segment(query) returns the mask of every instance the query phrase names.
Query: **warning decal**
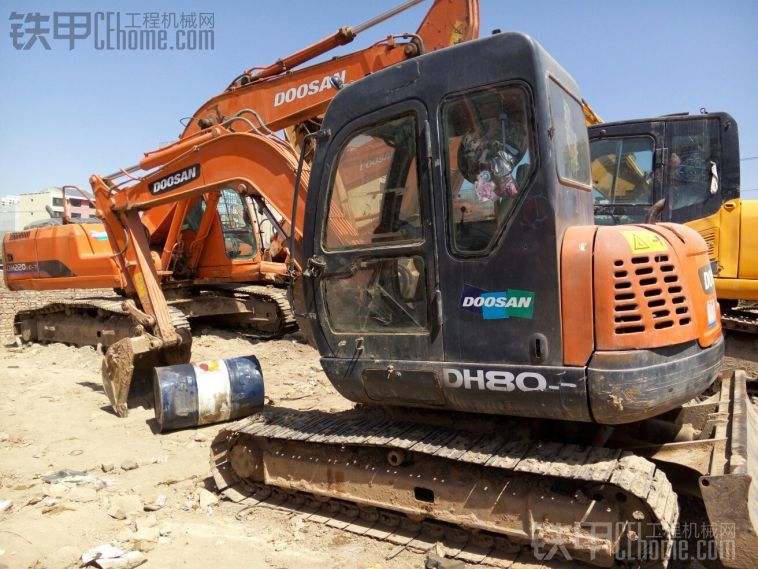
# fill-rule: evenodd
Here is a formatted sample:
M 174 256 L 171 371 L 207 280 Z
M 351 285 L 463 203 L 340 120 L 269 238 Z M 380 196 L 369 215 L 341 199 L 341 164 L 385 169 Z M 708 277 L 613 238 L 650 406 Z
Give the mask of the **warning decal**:
M 666 243 L 661 237 L 654 233 L 646 230 L 630 230 L 621 232 L 631 248 L 633 254 L 655 253 L 660 252 L 667 252 L 668 248 Z

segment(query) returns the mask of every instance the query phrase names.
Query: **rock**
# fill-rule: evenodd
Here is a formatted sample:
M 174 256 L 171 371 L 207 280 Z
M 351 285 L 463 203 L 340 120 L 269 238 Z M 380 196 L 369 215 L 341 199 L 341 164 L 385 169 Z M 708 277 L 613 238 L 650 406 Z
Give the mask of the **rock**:
M 132 539 L 131 543 L 132 543 L 133 547 L 141 552 L 146 553 L 150 552 L 154 549 L 157 542 L 153 542 L 149 540 L 142 540 Z
M 4 432 L 0 432 L 0 442 L 6 442 L 10 440 L 10 436 L 8 433 Z
M 207 507 L 216 505 L 218 503 L 218 499 L 217 495 L 211 492 L 204 488 L 200 488 L 198 492 L 198 502 L 201 509 L 206 509 Z
M 13 501 L 9 499 L 5 499 L 7 500 L 0 500 L 0 513 L 8 511 L 13 507 Z
M 193 438 L 194 442 L 203 442 L 207 441 L 207 440 L 206 436 L 202 433 L 200 432 L 196 432 Z
M 159 532 L 160 536 L 168 536 L 172 534 L 173 528 L 170 524 L 166 523 L 163 523 L 159 528 Z
M 442 557 L 434 553 L 429 553 L 426 558 L 425 563 L 425 569 L 466 569 L 465 563 L 463 561 L 451 559 L 444 557 Z
M 44 496 L 45 495 L 41 492 L 37 492 L 28 498 L 26 505 L 34 505 L 38 503 L 43 500 Z
M 82 554 L 80 560 L 82 565 L 86 565 L 96 560 L 119 557 L 124 555 L 126 553 L 117 547 L 107 544 L 104 544 L 88 550 Z
M 60 483 L 51 483 L 45 490 L 45 495 L 50 497 L 57 498 L 61 498 L 69 492 L 69 488 L 65 485 Z
M 75 502 L 80 502 L 84 503 L 96 501 L 97 497 L 97 492 L 95 489 L 86 487 L 74 487 L 70 492 L 68 498 Z
M 143 510 L 151 512 L 159 510 L 166 505 L 167 499 L 165 495 L 159 495 L 152 500 L 146 503 Z
M 124 461 L 121 465 L 122 470 L 127 471 L 133 470 L 138 468 L 140 466 L 139 465 L 136 461 L 132 460 L 126 460 L 128 461 Z
M 142 527 L 137 530 L 132 536 L 133 541 L 137 542 L 140 541 L 156 542 L 160 536 L 159 528 L 155 525 L 150 527 Z
M 101 466 L 102 471 L 106 473 L 111 471 L 114 469 L 114 465 L 111 463 L 103 463 Z
M 127 517 L 125 512 L 121 508 L 116 506 L 111 506 L 107 512 L 109 516 L 117 520 L 123 520 Z
M 120 495 L 111 497 L 109 513 L 110 515 L 110 509 L 120 509 L 123 513 L 125 517 L 141 514 L 144 510 L 144 506 L 140 497 L 136 495 Z M 120 520 L 125 518 L 116 518 Z
M 99 559 L 94 563 L 101 569 L 133 569 L 147 562 L 147 558 L 139 551 L 131 551 L 128 553 L 124 553 L 117 557 L 104 557 Z
M 143 516 L 139 517 L 135 520 L 137 531 L 139 531 L 143 529 L 152 528 L 157 526 L 157 519 L 154 514 L 150 514 Z

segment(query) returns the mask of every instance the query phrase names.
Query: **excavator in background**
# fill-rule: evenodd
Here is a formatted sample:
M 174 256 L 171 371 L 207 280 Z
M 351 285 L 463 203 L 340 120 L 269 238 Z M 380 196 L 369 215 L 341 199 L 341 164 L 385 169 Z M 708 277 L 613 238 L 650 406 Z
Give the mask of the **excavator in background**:
M 213 318 L 214 324 L 238 327 L 255 337 L 273 338 L 293 330 L 296 324 L 282 286 L 288 279 L 289 248 L 282 246 L 283 236 L 289 235 L 289 224 L 270 210 L 264 197 L 289 202 L 283 195 L 292 193 L 298 154 L 293 145 L 275 132 L 288 127 L 293 142 L 315 125 L 338 88 L 383 68 L 406 61 L 424 52 L 477 37 L 479 21 L 477 0 L 435 0 L 416 33 L 391 36 L 364 49 L 303 68 L 296 67 L 354 39 L 357 34 L 420 2 L 413 0 L 354 28 L 345 27 L 316 43 L 269 66 L 245 71 L 223 92 L 206 103 L 195 113 L 177 142 L 145 155 L 138 165 L 101 178 L 113 194 L 136 181 L 138 172 L 167 171 L 173 158 L 223 133 L 250 131 L 259 135 L 238 166 L 248 175 L 244 191 L 227 184 L 219 191 L 195 194 L 182 201 L 156 199 L 140 211 L 139 225 L 150 249 L 150 258 L 170 307 L 174 323 L 182 332 L 182 352 L 189 354 L 190 337 L 186 318 Z M 103 205 L 98 209 L 102 223 L 70 223 L 9 233 L 4 239 L 5 281 L 10 290 L 113 288 L 119 296 L 64 301 L 19 312 L 15 319 L 16 331 L 24 341 L 56 341 L 79 345 L 99 345 L 106 349 L 128 336 L 139 335 L 156 324 L 137 303 L 123 298 L 136 299 L 140 283 L 133 281 L 125 253 L 131 242 L 112 238 L 126 233 L 120 223 L 104 215 Z M 151 181 L 150 193 L 158 196 L 203 177 L 213 165 L 211 156 Z M 261 215 L 273 225 L 276 235 L 270 249 L 264 251 Z M 142 355 L 134 358 L 149 367 L 155 362 Z
M 758 234 L 753 230 L 758 224 L 758 200 L 747 201 L 740 198 L 740 159 L 737 121 L 726 112 L 703 112 L 699 115 L 679 114 L 593 125 L 589 127 L 595 218 L 598 224 L 640 223 L 651 217 L 687 225 L 697 231 L 706 240 L 713 276 L 713 283 L 722 311 L 722 325 L 727 332 L 727 354 L 755 360 L 758 347 Z

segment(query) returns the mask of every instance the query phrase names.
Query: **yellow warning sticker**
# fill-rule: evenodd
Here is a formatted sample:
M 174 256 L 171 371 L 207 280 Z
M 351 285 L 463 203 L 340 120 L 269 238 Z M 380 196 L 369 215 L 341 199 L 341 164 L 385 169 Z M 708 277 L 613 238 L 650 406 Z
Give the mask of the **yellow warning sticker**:
M 147 294 L 146 288 L 143 276 L 141 273 L 135 273 L 133 279 L 136 290 L 139 297 L 142 298 Z
M 668 248 L 666 243 L 661 237 L 654 233 L 646 230 L 629 230 L 621 232 L 631 248 L 633 254 L 655 253 L 660 252 L 667 252 Z

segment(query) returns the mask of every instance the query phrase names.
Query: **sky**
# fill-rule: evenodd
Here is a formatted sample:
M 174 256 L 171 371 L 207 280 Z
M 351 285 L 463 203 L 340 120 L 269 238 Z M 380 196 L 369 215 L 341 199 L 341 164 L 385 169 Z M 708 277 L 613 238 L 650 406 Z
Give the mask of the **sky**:
M 348 25 L 354 26 L 399 4 L 401 0 L 344 0 L 160 1 L 35 2 L 10 0 L 2 3 L 0 45 L 0 101 L 4 110 L 0 117 L 0 196 L 37 191 L 51 185 L 75 184 L 89 189 L 88 178 L 91 173 L 107 174 L 138 162 L 143 153 L 175 139 L 183 131 L 179 119 L 190 116 L 203 102 L 226 87 L 241 71 L 257 65 L 266 65 Z M 606 122 L 678 112 L 698 113 L 700 109 L 729 112 L 739 124 L 743 198 L 758 199 L 758 4 L 755 0 L 726 0 L 716 3 L 698 0 L 637 0 L 630 2 L 599 0 L 480 0 L 480 35 L 496 30 L 526 32 L 540 42 L 577 80 L 583 96 Z M 31 11 L 50 16 L 55 12 L 121 12 L 122 28 L 133 22 L 143 25 L 145 13 L 175 14 L 179 20 L 182 13 L 213 13 L 214 50 L 162 51 L 97 50 L 93 37 L 73 41 L 45 36 L 51 49 L 46 51 L 39 40 L 27 50 L 14 48 L 11 34 L 14 12 L 25 15 Z M 415 31 L 430 5 L 430 0 L 358 36 L 354 42 L 329 54 L 337 56 L 371 44 L 387 35 Z M 29 35 L 16 40 L 25 46 Z

